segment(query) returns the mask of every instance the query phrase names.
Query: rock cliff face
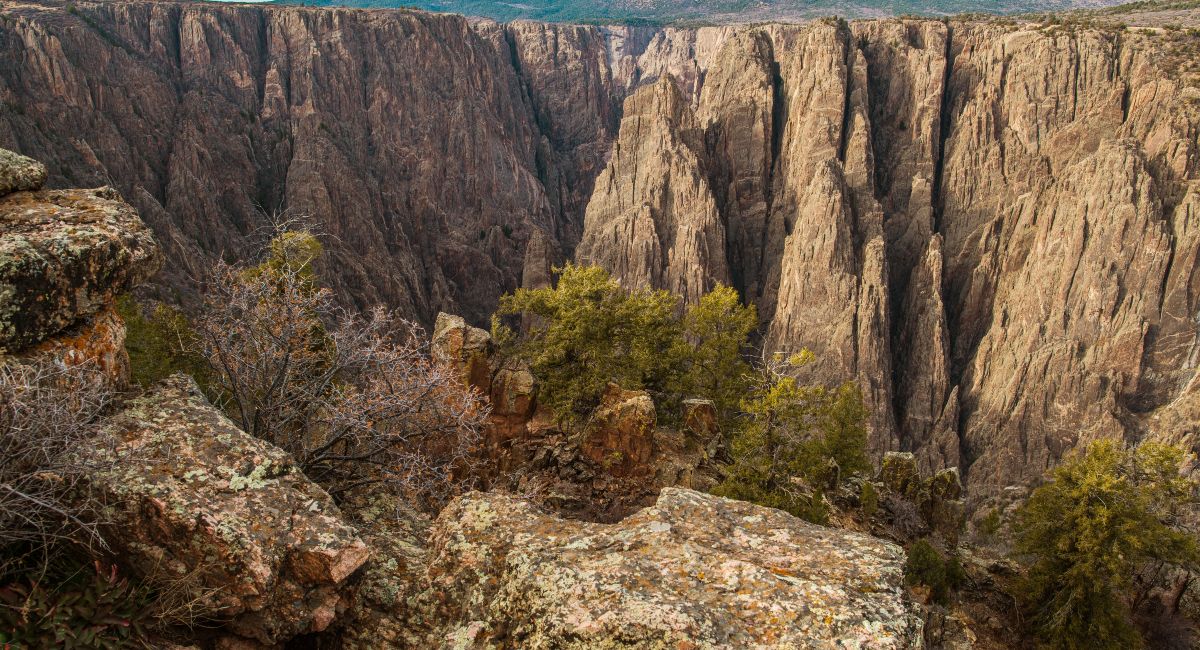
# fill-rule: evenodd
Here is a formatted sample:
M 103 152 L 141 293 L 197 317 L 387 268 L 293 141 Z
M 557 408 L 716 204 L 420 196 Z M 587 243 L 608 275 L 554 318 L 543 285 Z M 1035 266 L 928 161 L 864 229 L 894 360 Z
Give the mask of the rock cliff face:
M 1198 237 L 1196 90 L 1167 70 L 1170 35 L 984 22 L 894 20 L 665 30 L 494 23 L 412 12 L 128 2 L 77 3 L 7 3 L 1 34 L 0 143 L 51 163 L 50 186 L 114 184 L 141 212 L 169 253 L 165 285 L 181 287 L 213 257 L 232 254 L 275 213 L 311 216 L 333 252 L 325 274 L 351 304 L 388 303 L 429 324 L 441 309 L 481 324 L 503 291 L 550 282 L 550 265 L 572 257 L 604 264 L 629 284 L 672 288 L 693 299 L 717 282 L 729 282 L 759 306 L 767 350 L 813 349 L 821 360 L 807 371 L 819 380 L 860 382 L 871 410 L 872 449 L 911 451 L 926 471 L 958 465 L 973 498 L 1036 478 L 1070 449 L 1091 438 L 1159 436 L 1194 443 Z
M 672 277 L 725 271 L 720 264 L 658 254 L 661 234 L 703 220 L 723 224 L 730 278 L 763 317 L 766 352 L 812 349 L 820 361 L 805 372 L 817 380 L 858 380 L 872 411 L 872 448 L 911 450 L 926 471 L 962 465 L 973 497 L 996 495 L 1007 485 L 1034 481 L 1069 450 L 1098 437 L 1166 436 L 1195 445 L 1194 428 L 1180 412 L 1194 413 L 1195 323 L 1195 236 L 1188 226 L 1195 210 L 1197 94 L 1154 63 L 1168 47 L 1150 37 L 1117 31 L 1057 30 L 984 23 L 879 21 L 847 25 L 834 22 L 724 32 L 717 56 L 696 59 L 703 82 L 698 91 L 679 83 L 698 112 L 705 146 L 696 153 L 698 170 L 707 175 L 720 218 L 711 220 L 704 201 L 657 220 L 657 228 L 629 228 L 616 235 L 607 220 L 590 218 L 621 196 L 669 194 L 681 174 L 654 151 L 633 162 L 616 151 L 602 179 L 625 179 L 623 185 L 596 187 L 579 256 L 608 266 L 625 282 L 680 289 Z M 647 118 L 644 97 L 663 94 L 656 86 L 634 90 L 617 142 L 623 154 L 627 128 L 643 140 L 642 123 L 670 123 L 676 108 Z M 640 260 L 651 272 L 630 274 L 628 259 Z

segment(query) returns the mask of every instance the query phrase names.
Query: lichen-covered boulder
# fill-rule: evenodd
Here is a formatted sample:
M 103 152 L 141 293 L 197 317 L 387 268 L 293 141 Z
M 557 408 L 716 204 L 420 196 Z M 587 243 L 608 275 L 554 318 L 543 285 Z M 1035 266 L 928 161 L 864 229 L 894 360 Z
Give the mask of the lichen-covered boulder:
M 547 650 L 552 649 L 696 649 L 907 648 L 920 646 L 922 625 L 918 607 L 907 598 L 903 584 L 904 552 L 897 546 L 868 536 L 809 524 L 780 511 L 681 489 L 664 489 L 656 504 L 614 525 L 563 520 L 544 513 L 526 502 L 504 495 L 470 494 L 455 501 L 439 518 L 432 529 L 429 591 L 440 595 L 426 617 L 438 625 L 427 647 Z
M 0 197 L 19 191 L 29 191 L 41 189 L 47 177 L 47 170 L 45 166 L 35 160 L 5 149 L 0 148 Z
M 167 379 L 106 423 L 105 434 L 116 440 L 116 448 L 91 451 L 112 461 L 90 478 L 88 487 L 104 501 L 109 540 L 119 552 L 117 558 L 135 572 L 195 575 L 205 599 L 203 608 L 229 618 L 230 631 L 266 644 L 275 644 L 299 634 L 327 629 L 343 607 L 347 579 L 369 558 L 369 550 L 326 493 L 301 473 L 288 454 L 239 430 L 204 398 L 192 379 L 181 375 Z
M 347 496 L 344 511 L 372 550 L 371 559 L 361 570 L 347 608 L 339 623 L 338 637 L 342 650 L 375 650 L 381 648 L 425 648 L 431 622 L 423 613 L 419 598 L 434 595 L 424 592 L 424 579 L 429 550 L 427 544 L 431 522 L 428 516 L 413 509 L 404 500 L 385 492 L 364 488 Z
M 111 187 L 91 190 L 19 192 L 0 198 L 0 346 L 12 353 L 40 342 L 112 304 L 113 297 L 155 274 L 162 261 L 151 233 L 132 208 Z
M 650 396 L 645 391 L 627 391 L 613 383 L 609 383 L 601 399 L 601 403 L 592 414 L 580 437 L 580 450 L 584 456 L 614 476 L 626 476 L 649 473 L 650 469 L 648 463 L 654 451 L 654 432 L 657 420 L 655 406 Z

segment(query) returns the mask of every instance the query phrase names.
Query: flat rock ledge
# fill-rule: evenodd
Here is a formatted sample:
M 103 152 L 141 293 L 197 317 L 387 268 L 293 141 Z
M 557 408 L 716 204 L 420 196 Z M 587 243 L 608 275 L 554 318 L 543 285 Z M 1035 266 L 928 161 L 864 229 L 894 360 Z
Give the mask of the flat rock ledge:
M 683 489 L 666 488 L 655 505 L 613 525 L 568 521 L 543 513 L 525 501 L 499 494 L 470 494 L 453 503 L 435 522 L 431 539 L 430 589 L 443 595 L 444 611 L 428 613 L 438 627 L 433 637 L 446 648 L 603 649 L 689 649 L 920 648 L 923 623 L 918 607 L 907 598 L 903 583 L 904 552 L 897 546 L 868 536 L 809 524 L 783 512 Z

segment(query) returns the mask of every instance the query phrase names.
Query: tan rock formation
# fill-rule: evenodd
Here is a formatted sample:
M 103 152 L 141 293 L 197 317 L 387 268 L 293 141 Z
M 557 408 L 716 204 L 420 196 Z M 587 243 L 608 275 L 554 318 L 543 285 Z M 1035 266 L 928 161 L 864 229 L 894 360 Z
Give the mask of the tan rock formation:
M 366 561 L 370 553 L 325 492 L 305 478 L 288 454 L 238 430 L 226 417 L 209 404 L 189 377 L 175 376 L 129 404 L 123 412 L 107 421 L 105 434 L 117 440 L 115 449 L 98 448 L 88 452 L 119 461 L 87 478 L 91 488 L 108 504 L 103 514 L 112 529 L 109 540 L 118 550 L 122 565 L 142 572 L 193 576 L 205 601 L 196 603 L 201 610 L 229 618 L 229 630 L 270 645 L 302 633 L 323 631 L 340 612 L 347 579 Z
M 697 117 L 705 133 L 710 183 L 725 223 L 729 264 L 734 285 L 746 296 L 757 296 L 761 290 L 762 254 L 770 196 L 771 170 L 773 158 L 775 87 L 772 42 L 763 32 L 753 31 L 734 34 L 720 52 L 707 75 L 698 100 Z
M 161 262 L 156 244 L 136 213 L 113 189 L 19 192 L 0 198 L 0 297 L 0 345 L 15 351 L 45 339 L 67 327 L 98 312 L 114 301 L 116 295 L 151 277 Z
M 619 477 L 642 473 L 650 469 L 648 464 L 654 451 L 654 432 L 656 424 L 656 413 L 655 406 L 649 395 L 643 391 L 627 391 L 610 382 L 603 395 L 600 404 L 590 417 L 580 436 L 580 450 L 585 457 L 612 475 Z
M 99 370 L 113 387 L 124 388 L 129 380 L 129 359 L 125 347 L 125 325 L 114 309 L 115 296 L 150 278 L 162 264 L 157 245 L 135 211 L 110 188 L 91 190 L 42 191 L 40 186 L 47 173 L 44 165 L 0 148 L 0 191 L 0 207 L 0 364 L 48 359 L 71 366 L 89 364 Z
M 453 639 L 464 647 L 506 646 L 515 638 L 524 647 L 615 647 L 796 648 L 850 646 L 881 648 L 919 647 L 921 620 L 903 592 L 903 552 L 898 547 L 866 536 L 812 525 L 775 510 L 678 489 L 666 489 L 654 505 L 614 525 L 565 521 L 539 512 L 530 505 L 502 495 L 469 495 L 452 504 L 436 522 L 432 533 L 433 559 L 428 575 L 433 588 L 448 596 L 437 618 L 437 638 Z
M 627 100 L 619 139 L 614 145 L 610 164 L 596 181 L 596 189 L 587 208 L 584 235 L 575 254 L 580 263 L 604 266 L 624 285 L 631 288 L 665 288 L 683 296 L 686 302 L 694 302 L 717 285 L 730 283 L 725 251 L 725 230 L 704 170 L 702 136 L 692 111 L 671 76 L 664 76 L 652 85 L 641 89 Z
M 487 331 L 467 325 L 462 317 L 439 312 L 431 340 L 431 355 L 435 362 L 447 364 L 455 369 L 463 383 L 478 388 L 485 394 L 490 392 L 492 369 L 490 365 L 492 351 L 492 339 Z
M 1168 224 L 1163 221 L 1159 194 L 1139 146 L 1105 141 L 1094 154 L 1066 169 L 1060 182 L 1025 196 L 1012 206 L 1004 239 L 998 248 L 998 271 L 990 323 L 963 378 L 972 414 L 962 434 L 967 453 L 976 459 L 971 468 L 978 487 L 987 484 L 999 489 L 1013 479 L 1035 480 L 1055 464 L 1060 455 L 1086 441 L 1122 435 L 1125 429 L 1120 419 L 1136 396 L 1143 371 L 1148 337 L 1157 320 L 1172 250 Z M 1073 261 L 1068 266 L 1057 262 L 1065 258 Z
M 941 291 L 944 266 L 941 235 L 933 235 L 921 261 L 911 274 L 902 311 L 906 319 L 898 325 L 896 351 L 898 419 L 903 447 L 918 452 L 923 470 L 932 471 L 944 467 L 956 467 L 961 464 L 958 431 L 957 394 L 952 395 L 949 352 L 950 338 Z

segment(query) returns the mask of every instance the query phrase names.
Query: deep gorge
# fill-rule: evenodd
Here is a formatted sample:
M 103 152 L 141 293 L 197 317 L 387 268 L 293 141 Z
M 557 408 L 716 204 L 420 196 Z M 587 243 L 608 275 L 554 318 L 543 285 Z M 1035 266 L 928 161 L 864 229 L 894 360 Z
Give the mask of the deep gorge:
M 0 145 L 44 161 L 55 187 L 114 185 L 152 228 L 168 259 L 158 285 L 163 296 L 182 293 L 212 258 L 233 257 L 274 218 L 305 218 L 327 237 L 326 280 L 352 306 L 385 303 L 428 324 L 443 310 L 483 324 L 504 291 L 549 283 L 551 266 L 573 258 L 603 264 L 627 284 L 659 286 L 693 297 L 719 283 L 731 284 L 759 307 L 767 349 L 817 352 L 819 379 L 857 379 L 872 408 L 873 449 L 910 449 L 927 469 L 961 466 L 970 496 L 980 500 L 1037 479 L 1065 453 L 1087 440 L 1161 438 L 1195 445 L 1197 324 L 1200 259 L 1196 91 L 1171 72 L 1168 37 L 1130 31 L 988 22 L 893 20 L 689 29 L 502 24 L 420 12 L 128 2 L 6 4 L 0 17 Z

